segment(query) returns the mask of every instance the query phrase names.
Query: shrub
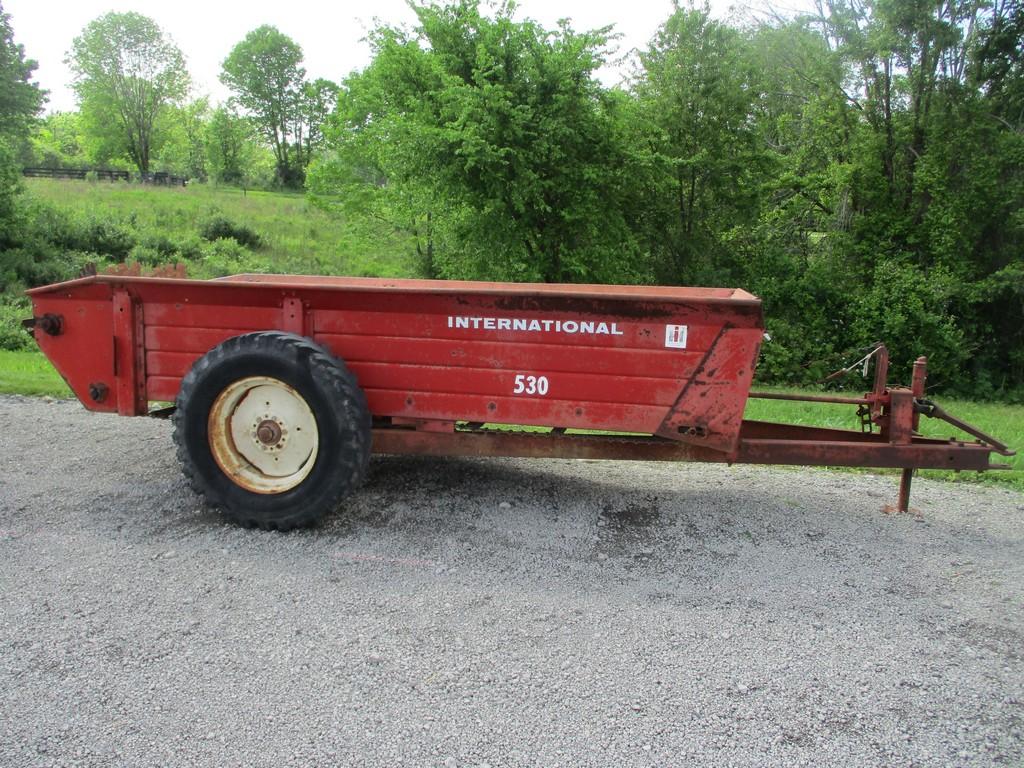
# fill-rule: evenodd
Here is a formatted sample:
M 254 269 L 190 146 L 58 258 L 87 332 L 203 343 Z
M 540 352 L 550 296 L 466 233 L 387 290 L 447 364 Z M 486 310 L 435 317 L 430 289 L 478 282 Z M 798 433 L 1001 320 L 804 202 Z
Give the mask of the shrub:
M 72 279 L 78 276 L 86 263 L 102 261 L 102 256 L 93 253 L 64 250 L 47 243 L 38 240 L 25 243 L 21 247 L 0 251 L 0 293 L 19 293 L 24 289 Z
M 72 217 L 65 212 L 45 203 L 23 196 L 19 201 L 17 224 L 12 233 L 12 247 L 23 245 L 26 241 L 35 240 L 70 249 L 75 238 Z
M 29 302 L 26 297 L 18 296 L 16 297 L 5 297 L 0 304 L 0 349 L 7 350 L 20 350 L 29 349 L 34 346 L 32 338 L 20 325 L 22 320 L 31 316 L 31 310 Z
M 238 244 L 250 248 L 259 248 L 262 244 L 262 238 L 256 231 L 244 225 L 238 224 L 221 215 L 215 215 L 202 224 L 200 231 L 201 236 L 206 240 L 211 242 L 223 239 L 232 239 Z
M 152 233 L 143 236 L 137 245 L 132 249 L 129 258 L 145 265 L 154 266 L 181 261 L 197 261 L 202 259 L 209 244 L 195 235 L 186 235 L 178 239 L 173 239 L 163 234 Z
M 157 249 L 146 244 L 140 243 L 133 248 L 127 260 L 123 263 L 126 265 L 134 263 L 149 266 L 155 266 L 167 261 L 167 256 Z
M 179 253 L 179 245 L 169 237 L 162 233 L 149 233 L 142 237 L 137 247 L 142 247 L 153 251 L 166 259 Z
M 125 261 L 136 243 L 136 237 L 132 230 L 116 220 L 97 217 L 89 217 L 76 223 L 73 242 L 69 244 L 72 249 L 105 255 L 116 261 Z
M 0 138 L 0 240 L 6 240 L 8 236 L 7 230 L 16 216 L 17 198 L 22 183 L 20 172 L 14 159 L 14 154 L 6 140 Z
M 207 242 L 195 235 L 184 235 L 177 243 L 177 255 L 180 259 L 190 261 L 197 261 L 203 257 L 203 249 Z
M 855 331 L 863 344 L 875 339 L 884 340 L 890 349 L 893 374 L 891 380 L 909 382 L 912 364 L 916 356 L 927 352 L 930 383 L 948 386 L 956 381 L 959 372 L 970 353 L 951 307 L 951 299 L 957 291 L 957 282 L 949 272 L 939 266 L 926 272 L 910 262 L 897 257 L 881 261 L 876 266 L 872 284 L 857 300 L 853 323 Z
M 97 216 L 73 217 L 65 212 L 40 203 L 34 203 L 26 206 L 23 217 L 23 241 L 40 241 L 62 249 L 100 254 L 116 261 L 124 261 L 136 244 L 136 235 L 128 225 L 116 219 Z
M 198 264 L 193 276 L 203 278 L 219 277 L 246 272 L 264 272 L 263 268 L 254 265 L 251 259 L 252 255 L 250 251 L 233 239 L 229 238 L 221 238 L 204 245 L 202 257 Z

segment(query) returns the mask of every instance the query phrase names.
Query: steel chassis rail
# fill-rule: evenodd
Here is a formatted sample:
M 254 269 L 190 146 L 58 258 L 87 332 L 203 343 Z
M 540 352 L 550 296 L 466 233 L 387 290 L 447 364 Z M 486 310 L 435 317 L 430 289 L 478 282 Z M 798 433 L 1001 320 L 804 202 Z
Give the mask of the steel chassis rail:
M 378 427 L 373 430 L 373 452 L 387 454 L 424 454 L 448 456 L 521 457 L 661 461 L 688 461 L 726 463 L 944 469 L 976 471 L 1005 468 L 989 461 L 990 447 L 983 444 L 915 437 L 909 444 L 897 445 L 853 431 L 803 427 L 804 437 L 790 436 L 794 426 L 766 422 L 744 421 L 738 452 L 731 454 L 654 436 L 569 434 L 495 429 L 456 429 L 450 432 L 438 432 L 396 427 Z M 745 437 L 744 433 L 771 434 L 777 430 L 780 437 Z
M 1015 455 L 1004 444 L 947 414 L 924 397 L 927 360 L 922 357 L 915 362 L 911 388 L 887 387 L 888 354 L 883 344 L 876 347 L 875 390 L 860 398 L 763 392 L 750 392 L 752 398 L 858 405 L 862 423 L 861 431 L 743 420 L 737 449 L 729 453 L 652 435 L 566 433 L 564 429 L 534 430 L 487 428 L 478 423 L 431 422 L 412 420 L 384 420 L 373 429 L 374 453 L 482 457 L 566 458 L 598 460 L 684 461 L 721 463 L 866 467 L 902 469 L 896 511 L 907 512 L 914 469 L 973 471 L 1010 468 L 1007 464 L 990 463 L 990 454 Z M 917 433 L 920 415 L 939 418 L 978 439 L 974 442 L 924 437 Z

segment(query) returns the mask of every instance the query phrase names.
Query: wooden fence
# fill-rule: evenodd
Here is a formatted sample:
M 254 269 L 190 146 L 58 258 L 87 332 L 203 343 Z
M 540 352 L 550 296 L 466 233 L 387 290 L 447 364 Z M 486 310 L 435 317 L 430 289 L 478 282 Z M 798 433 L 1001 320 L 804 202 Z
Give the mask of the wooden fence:
M 169 174 L 164 172 L 141 174 L 118 170 L 50 168 L 27 167 L 23 169 L 23 176 L 34 178 L 69 179 L 85 180 L 91 178 L 90 174 L 94 174 L 94 178 L 103 181 L 123 181 L 127 182 L 136 181 L 141 183 L 168 186 L 185 186 L 187 182 L 186 178 Z

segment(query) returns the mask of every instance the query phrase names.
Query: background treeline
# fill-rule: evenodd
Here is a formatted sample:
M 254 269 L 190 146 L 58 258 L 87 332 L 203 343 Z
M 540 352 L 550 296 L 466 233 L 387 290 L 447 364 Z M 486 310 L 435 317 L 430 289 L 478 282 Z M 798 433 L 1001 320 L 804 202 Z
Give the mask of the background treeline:
M 226 103 L 214 106 L 208 96 L 193 97 L 183 54 L 152 20 L 140 14 L 110 12 L 90 23 L 74 41 L 66 59 L 76 77 L 72 85 L 79 101 L 79 111 L 50 114 L 40 120 L 21 148 L 21 164 L 49 168 L 107 168 L 142 172 L 165 171 L 201 182 L 209 181 L 246 187 L 301 189 L 309 160 L 322 144 L 321 127 L 335 104 L 338 85 L 327 80 L 307 80 L 300 46 L 272 26 L 260 26 L 235 45 L 221 67 L 220 79 L 234 94 Z
M 271 26 L 254 30 L 230 52 L 220 77 L 235 96 L 220 107 L 189 96 L 183 61 L 151 21 L 133 14 L 109 14 L 86 27 L 71 53 L 81 110 L 37 121 L 12 153 L 33 164 L 115 164 L 187 174 L 198 181 L 302 189 L 355 236 L 380 237 L 381 264 L 400 256 L 411 272 L 432 277 L 743 286 L 764 298 L 770 336 L 759 370 L 760 380 L 808 384 L 836 366 L 850 351 L 880 339 L 890 344 L 899 377 L 918 353 L 930 355 L 933 387 L 978 396 L 1024 397 L 1024 4 L 1019 0 L 822 0 L 814 14 L 723 23 L 700 7 L 678 7 L 634 60 L 632 74 L 620 87 L 604 86 L 595 73 L 614 56 L 612 29 L 577 32 L 567 22 L 552 30 L 515 17 L 510 5 L 482 12 L 475 2 L 415 6 L 418 24 L 410 29 L 382 26 L 372 31 L 373 61 L 337 84 L 306 80 L 300 48 Z M 104 47 L 142 40 L 156 52 L 148 70 L 120 76 L 123 83 L 152 82 L 150 112 L 133 121 L 108 121 L 118 88 L 104 89 Z

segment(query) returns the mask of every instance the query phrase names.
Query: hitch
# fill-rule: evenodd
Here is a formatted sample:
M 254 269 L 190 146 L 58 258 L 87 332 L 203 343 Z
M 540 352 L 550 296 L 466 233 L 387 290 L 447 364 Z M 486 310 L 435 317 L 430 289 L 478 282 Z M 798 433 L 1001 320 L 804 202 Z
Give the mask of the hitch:
M 936 418 L 946 422 L 977 439 L 990 447 L 996 452 L 1004 456 L 1014 456 L 1015 452 L 999 441 L 975 427 L 954 417 L 932 401 L 924 398 L 917 398 L 914 403 L 915 412 L 931 418 Z
M 819 428 L 767 425 L 758 428 L 758 437 L 771 438 L 773 458 L 779 463 L 785 438 L 790 434 L 808 450 L 806 464 L 831 463 L 853 466 L 881 466 L 902 469 L 897 505 L 883 507 L 886 512 L 909 512 L 910 492 L 914 472 L 920 468 L 963 470 L 1010 469 L 1009 465 L 990 463 L 988 453 L 995 452 L 1007 457 L 1015 455 L 1007 446 L 979 429 L 952 416 L 924 396 L 927 373 L 927 358 L 919 357 L 914 363 L 910 387 L 889 386 L 888 382 L 889 354 L 884 344 L 878 343 L 860 350 L 863 355 L 857 362 L 830 375 L 827 380 L 833 380 L 853 370 L 861 369 L 866 377 L 869 361 L 875 364 L 873 389 L 862 397 L 845 397 L 830 395 L 802 395 L 783 393 L 750 392 L 749 397 L 856 405 L 861 430 L 848 432 Z M 975 438 L 977 443 L 954 438 L 946 440 L 924 437 L 918 432 L 921 415 L 940 419 Z M 841 440 L 847 447 L 841 461 L 830 461 L 825 458 L 829 444 Z M 870 460 L 866 458 L 870 450 L 877 450 L 885 454 Z M 933 451 L 941 451 L 941 460 L 935 461 Z

